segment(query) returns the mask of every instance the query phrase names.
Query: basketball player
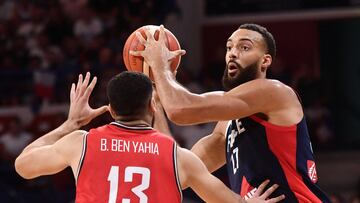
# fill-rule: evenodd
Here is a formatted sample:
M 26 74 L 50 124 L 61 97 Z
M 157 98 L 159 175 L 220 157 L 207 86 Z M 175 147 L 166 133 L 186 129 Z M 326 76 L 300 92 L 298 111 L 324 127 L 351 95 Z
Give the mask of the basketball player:
M 137 37 L 140 41 L 146 47 L 144 51 L 135 51 L 130 54 L 137 56 L 142 56 L 151 68 L 162 105 L 170 119 L 177 124 L 194 124 L 215 121 L 219 121 L 212 134 L 203 138 L 191 149 L 205 164 L 211 173 L 226 163 L 232 190 L 244 197 L 251 197 L 258 186 L 266 179 L 270 179 L 271 183 L 276 183 L 280 185 L 279 189 L 273 195 L 286 194 L 285 202 L 330 202 L 325 193 L 321 191 L 317 184 L 318 179 L 313 154 L 303 110 L 298 97 L 292 89 L 279 81 L 266 79 L 266 73 L 275 57 L 276 49 L 274 38 L 266 28 L 256 24 L 244 24 L 231 34 L 226 43 L 225 69 L 222 81 L 226 91 L 210 92 L 198 95 L 190 92 L 179 84 L 170 70 L 170 60 L 176 56 L 185 54 L 185 50 L 169 51 L 165 45 L 166 39 L 163 26 L 160 27 L 160 35 L 158 41 L 146 30 L 147 41 L 137 32 Z
M 22 177 L 29 179 L 44 175 L 55 174 L 70 165 L 76 180 L 76 203 L 82 203 L 121 202 L 125 203 L 136 202 L 170 203 L 181 202 L 182 198 L 181 189 L 191 186 L 206 202 L 246 202 L 230 190 L 219 180 L 210 174 L 199 158 L 189 151 L 176 146 L 175 142 L 169 137 L 152 128 L 151 124 L 155 109 L 152 97 L 152 83 L 148 77 L 140 73 L 124 72 L 114 77 L 109 83 L 107 91 L 110 105 L 93 110 L 88 103 L 89 97 L 96 83 L 95 77 L 89 85 L 90 76 L 88 72 L 83 82 L 82 75 L 80 75 L 77 85 L 72 85 L 70 96 L 70 108 L 68 118 L 60 127 L 41 137 L 26 147 L 16 160 L 15 164 L 16 170 Z M 115 122 L 93 129 L 88 132 L 77 130 L 82 126 L 88 124 L 93 118 L 109 110 Z M 277 202 L 284 198 L 284 196 L 268 199 L 269 195 L 276 189 L 277 185 L 271 187 L 261 195 L 267 183 L 265 180 L 259 192 L 255 193 L 255 198 L 247 200 L 247 202 Z

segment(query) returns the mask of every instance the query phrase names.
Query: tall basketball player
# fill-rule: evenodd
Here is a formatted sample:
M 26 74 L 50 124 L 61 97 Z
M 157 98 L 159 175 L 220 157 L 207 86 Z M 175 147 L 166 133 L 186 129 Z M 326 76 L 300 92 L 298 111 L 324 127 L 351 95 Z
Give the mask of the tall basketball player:
M 142 56 L 152 69 L 160 99 L 169 118 L 177 124 L 193 124 L 214 121 L 219 121 L 212 134 L 203 138 L 191 149 L 205 164 L 209 171 L 214 171 L 226 163 L 232 190 L 244 197 L 251 197 L 258 186 L 266 179 L 270 179 L 271 183 L 276 183 L 280 185 L 279 190 L 272 195 L 286 194 L 286 202 L 306 202 L 310 203 L 329 202 L 328 196 L 317 186 L 318 179 L 313 154 L 303 110 L 296 93 L 289 87 L 279 81 L 266 79 L 266 73 L 275 56 L 276 50 L 275 41 L 271 33 L 264 27 L 254 24 L 243 24 L 229 36 L 226 44 L 225 69 L 222 82 L 226 92 L 210 92 L 198 95 L 192 93 L 177 83 L 170 69 L 170 60 L 180 54 L 184 54 L 185 50 L 169 51 L 165 45 L 166 40 L 163 26 L 160 27 L 160 34 L 158 42 L 147 31 L 147 41 L 139 33 L 137 36 L 141 43 L 146 47 L 144 51 L 131 53 L 135 55 Z
M 124 72 L 116 76 L 109 82 L 107 92 L 110 104 L 94 110 L 88 104 L 89 97 L 96 83 L 95 77 L 89 85 L 90 76 L 88 72 L 83 82 L 81 74 L 77 85 L 72 85 L 70 96 L 70 108 L 67 121 L 55 130 L 41 137 L 26 147 L 16 160 L 15 165 L 17 172 L 23 177 L 29 179 L 44 175 L 55 174 L 70 165 L 76 180 L 76 203 L 113 203 L 117 202 L 128 203 L 138 202 L 143 203 L 176 203 L 182 200 L 181 190 L 187 187 L 192 187 L 206 202 L 260 202 L 277 202 L 284 198 L 283 195 L 269 200 L 268 196 L 277 188 L 276 184 L 261 194 L 268 182 L 264 181 L 260 189 L 253 198 L 246 201 L 230 190 L 219 180 L 210 174 L 199 158 L 189 151 L 177 146 L 174 140 L 151 127 L 154 113 L 154 101 L 152 95 L 152 84 L 149 78 L 143 74 L 137 73 Z M 107 111 L 108 109 L 115 121 L 109 124 L 93 129 L 88 132 L 77 130 L 97 116 Z

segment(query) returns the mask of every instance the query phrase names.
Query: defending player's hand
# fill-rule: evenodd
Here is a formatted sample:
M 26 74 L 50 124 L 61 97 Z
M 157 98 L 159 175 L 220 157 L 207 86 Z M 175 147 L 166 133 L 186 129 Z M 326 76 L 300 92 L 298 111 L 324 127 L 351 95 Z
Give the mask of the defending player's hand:
M 68 117 L 68 121 L 70 121 L 80 128 L 81 127 L 87 124 L 94 118 L 102 114 L 108 110 L 108 106 L 103 106 L 99 108 L 94 109 L 89 106 L 89 98 L 92 92 L 97 81 L 95 76 L 89 85 L 90 78 L 90 74 L 88 71 L 83 81 L 82 73 L 79 76 L 78 82 L 75 86 L 74 82 L 71 87 L 70 96 L 70 107 Z
M 269 199 L 268 197 L 278 188 L 278 185 L 276 184 L 273 185 L 264 192 L 263 192 L 266 186 L 270 181 L 268 180 L 266 180 L 259 186 L 252 198 L 247 199 L 246 202 L 249 203 L 273 203 L 278 202 L 284 199 L 285 199 L 285 195 L 281 195 L 277 197 Z
M 167 38 L 166 40 L 165 30 L 163 25 L 161 25 L 159 31 L 159 38 L 157 41 L 147 28 L 144 30 L 147 39 L 145 40 L 143 36 L 142 36 L 140 32 L 136 32 L 136 36 L 140 43 L 146 47 L 143 51 L 130 51 L 130 54 L 134 56 L 142 56 L 148 65 L 154 69 L 159 70 L 163 70 L 164 68 L 170 70 L 171 59 L 172 59 L 180 55 L 184 55 L 186 52 L 185 50 L 181 50 L 171 51 L 167 48 L 166 44 Z

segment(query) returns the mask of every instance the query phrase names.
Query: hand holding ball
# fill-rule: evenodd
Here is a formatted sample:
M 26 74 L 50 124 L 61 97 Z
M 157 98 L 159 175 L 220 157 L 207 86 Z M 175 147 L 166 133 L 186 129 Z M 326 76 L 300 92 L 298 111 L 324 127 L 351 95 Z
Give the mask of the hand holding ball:
M 181 59 L 181 55 L 185 54 L 185 51 L 180 49 L 180 45 L 178 41 L 174 35 L 168 30 L 164 28 L 159 26 L 148 25 L 140 28 L 133 32 L 128 38 L 124 46 L 123 53 L 123 58 L 126 68 L 130 71 L 142 72 L 146 74 L 152 78 L 151 70 L 149 70 L 149 66 L 145 61 L 143 56 L 146 53 L 142 52 L 145 48 L 145 46 L 148 46 L 147 42 L 151 43 L 149 42 L 152 40 L 147 38 L 151 38 L 156 41 L 160 41 L 159 37 L 162 37 L 165 45 L 169 51 L 167 51 L 169 54 L 161 54 L 161 43 L 154 47 L 151 48 L 156 50 L 151 50 L 152 53 L 147 57 L 149 58 L 155 57 L 157 61 L 160 57 L 167 57 L 169 58 L 160 58 L 165 60 L 168 59 L 170 62 L 170 68 L 172 72 L 176 71 L 179 65 Z M 164 35 L 160 36 L 160 29 L 164 29 Z

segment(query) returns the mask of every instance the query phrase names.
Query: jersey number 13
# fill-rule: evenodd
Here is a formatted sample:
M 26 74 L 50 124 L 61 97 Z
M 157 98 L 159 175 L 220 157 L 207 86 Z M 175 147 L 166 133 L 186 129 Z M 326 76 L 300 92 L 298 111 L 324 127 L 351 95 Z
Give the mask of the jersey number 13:
M 141 184 L 131 189 L 132 192 L 139 197 L 140 201 L 140 203 L 146 203 L 148 202 L 148 198 L 144 192 L 143 194 L 143 191 L 149 188 L 150 180 L 150 171 L 148 168 L 142 167 L 129 166 L 125 168 L 124 181 L 125 182 L 132 182 L 133 178 L 133 174 L 141 174 L 142 176 L 141 180 Z M 108 203 L 116 203 L 117 194 L 118 190 L 119 170 L 119 166 L 111 166 L 111 168 L 107 179 L 110 183 L 110 186 L 109 199 Z M 122 202 L 123 203 L 130 203 L 130 199 L 124 198 L 123 197 Z

